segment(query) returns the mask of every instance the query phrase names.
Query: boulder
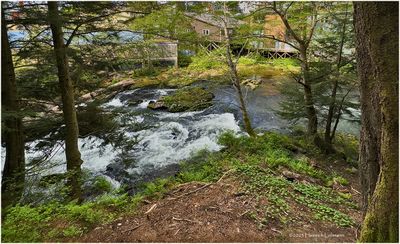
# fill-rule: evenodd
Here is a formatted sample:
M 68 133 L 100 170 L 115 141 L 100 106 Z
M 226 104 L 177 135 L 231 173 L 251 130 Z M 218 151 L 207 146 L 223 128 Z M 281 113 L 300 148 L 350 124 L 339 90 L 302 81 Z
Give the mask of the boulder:
M 168 108 L 165 104 L 165 102 L 161 99 L 155 102 L 156 101 L 150 101 L 147 107 L 148 108 L 154 110 L 161 110 L 168 109 Z
M 245 79 L 241 81 L 241 84 L 249 87 L 253 90 L 257 88 L 259 84 L 260 85 L 261 84 L 261 80 L 259 79 Z
M 212 99 L 214 98 L 214 94 L 201 87 L 190 87 L 188 88 L 183 88 L 178 90 L 173 94 L 163 97 L 161 97 L 158 101 L 154 102 L 150 102 L 148 106 L 149 109 L 157 110 L 166 109 L 170 112 L 174 112 L 195 111 L 204 109 L 212 105 Z
M 144 101 L 140 99 L 132 99 L 130 100 L 126 103 L 130 106 L 136 106 Z

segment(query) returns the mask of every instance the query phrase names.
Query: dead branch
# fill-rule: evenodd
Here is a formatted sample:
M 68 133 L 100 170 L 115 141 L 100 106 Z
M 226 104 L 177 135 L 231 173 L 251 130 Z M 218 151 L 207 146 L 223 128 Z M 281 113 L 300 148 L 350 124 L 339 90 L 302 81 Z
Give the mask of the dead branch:
M 220 178 L 216 183 L 218 183 L 229 173 L 233 171 L 233 169 L 229 169 L 231 170 L 226 171 Z
M 145 214 L 149 214 L 157 205 L 158 204 L 156 204 L 152 205 L 149 209 L 149 210 L 146 211 Z
M 136 226 L 127 230 L 122 231 L 123 233 L 126 232 L 135 230 L 142 226 L 142 224 L 140 224 Z
M 175 199 L 185 196 L 189 195 L 196 192 L 209 186 L 213 184 L 211 183 L 207 183 L 209 184 L 203 185 L 203 186 L 198 188 L 194 190 L 180 195 L 176 197 L 175 198 Z
M 189 219 L 183 219 L 172 217 L 172 220 L 179 221 L 184 221 L 188 222 L 201 224 L 202 223 L 198 221 L 194 221 Z

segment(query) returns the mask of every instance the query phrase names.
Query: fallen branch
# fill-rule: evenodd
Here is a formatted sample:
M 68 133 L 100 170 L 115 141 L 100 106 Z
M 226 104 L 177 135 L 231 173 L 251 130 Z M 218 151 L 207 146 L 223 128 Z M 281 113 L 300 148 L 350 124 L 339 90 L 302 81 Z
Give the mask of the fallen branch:
M 239 215 L 239 217 L 241 217 L 248 213 L 249 211 L 250 213 L 250 210 L 246 210 L 246 211 Z
M 193 184 L 199 184 L 204 185 L 209 183 L 197 181 L 190 181 L 192 182 L 188 182 L 180 184 L 174 188 L 179 188 L 173 191 L 172 190 L 172 194 L 177 193 L 175 192 L 181 191 L 183 186 L 185 186 Z M 186 187 L 185 191 L 187 189 Z
M 156 204 L 152 205 L 149 209 L 149 210 L 146 211 L 145 214 L 147 214 L 151 212 L 157 205 L 158 204 Z
M 192 182 L 188 182 L 177 185 L 176 188 L 180 188 L 180 187 L 192 184 L 199 184 L 203 185 L 208 183 L 205 182 L 195 181 L 190 181 Z
M 175 199 L 185 196 L 189 195 L 196 192 L 209 186 L 213 184 L 211 183 L 207 183 L 209 184 L 203 185 L 203 186 L 198 188 L 194 190 L 180 195 L 176 197 L 175 198 Z
M 197 221 L 195 221 L 187 219 L 183 219 L 172 217 L 172 220 L 179 221 L 184 221 L 188 222 L 201 224 L 201 222 Z
M 273 228 L 271 228 L 271 230 L 280 234 L 282 234 L 282 232 Z
M 134 227 L 127 230 L 124 230 L 123 233 L 126 232 L 135 230 L 143 225 L 140 225 L 142 224 L 138 225 Z
M 351 190 L 355 192 L 356 193 L 361 195 L 361 193 L 352 187 L 351 186 Z
M 231 170 L 226 171 L 220 178 L 217 182 L 218 183 L 229 173 L 233 171 L 233 169 L 229 169 Z

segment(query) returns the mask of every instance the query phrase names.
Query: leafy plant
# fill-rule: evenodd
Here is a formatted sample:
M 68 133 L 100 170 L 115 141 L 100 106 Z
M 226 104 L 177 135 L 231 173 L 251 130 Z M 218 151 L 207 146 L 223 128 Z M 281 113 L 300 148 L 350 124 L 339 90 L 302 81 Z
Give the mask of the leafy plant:
M 70 226 L 69 226 L 63 230 L 63 235 L 66 237 L 71 237 L 78 236 L 83 234 L 83 230 L 80 228 L 76 226 L 72 225 Z
M 112 185 L 105 177 L 99 176 L 97 177 L 96 177 L 94 181 L 94 185 L 95 189 L 101 192 L 111 192 L 112 190 Z

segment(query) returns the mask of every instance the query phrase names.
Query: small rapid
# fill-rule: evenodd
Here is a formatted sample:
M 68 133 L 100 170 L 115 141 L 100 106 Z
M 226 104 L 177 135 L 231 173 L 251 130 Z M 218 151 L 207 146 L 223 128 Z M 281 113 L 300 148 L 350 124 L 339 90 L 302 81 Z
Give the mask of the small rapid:
M 150 101 L 155 101 L 162 96 L 172 93 L 174 89 L 145 89 L 129 90 L 118 94 L 113 98 L 100 106 L 106 111 L 123 110 L 130 113 L 127 124 L 139 126 L 137 131 L 127 130 L 122 124 L 118 130 L 125 138 L 129 138 L 135 141 L 134 145 L 127 151 L 113 145 L 105 143 L 103 139 L 93 136 L 79 138 L 78 142 L 83 162 L 82 168 L 92 176 L 102 176 L 116 188 L 123 184 L 131 187 L 143 181 L 175 173 L 179 170 L 179 162 L 191 157 L 201 150 L 216 151 L 222 149 L 218 142 L 218 138 L 220 134 L 228 130 L 234 133 L 242 133 L 234 113 L 208 110 L 176 113 L 171 113 L 164 111 L 156 111 L 146 108 Z M 36 149 L 46 138 L 27 143 L 26 155 L 28 182 L 38 181 L 42 177 L 66 172 L 65 146 L 63 141 L 59 141 L 50 149 L 45 152 Z M 127 118 L 118 117 L 114 119 L 119 123 L 126 122 Z M 39 164 L 32 164 L 39 158 L 45 158 L 44 162 Z M 2 167 L 4 163 L 5 151 L 2 147 Z M 128 159 L 132 163 L 123 163 Z

